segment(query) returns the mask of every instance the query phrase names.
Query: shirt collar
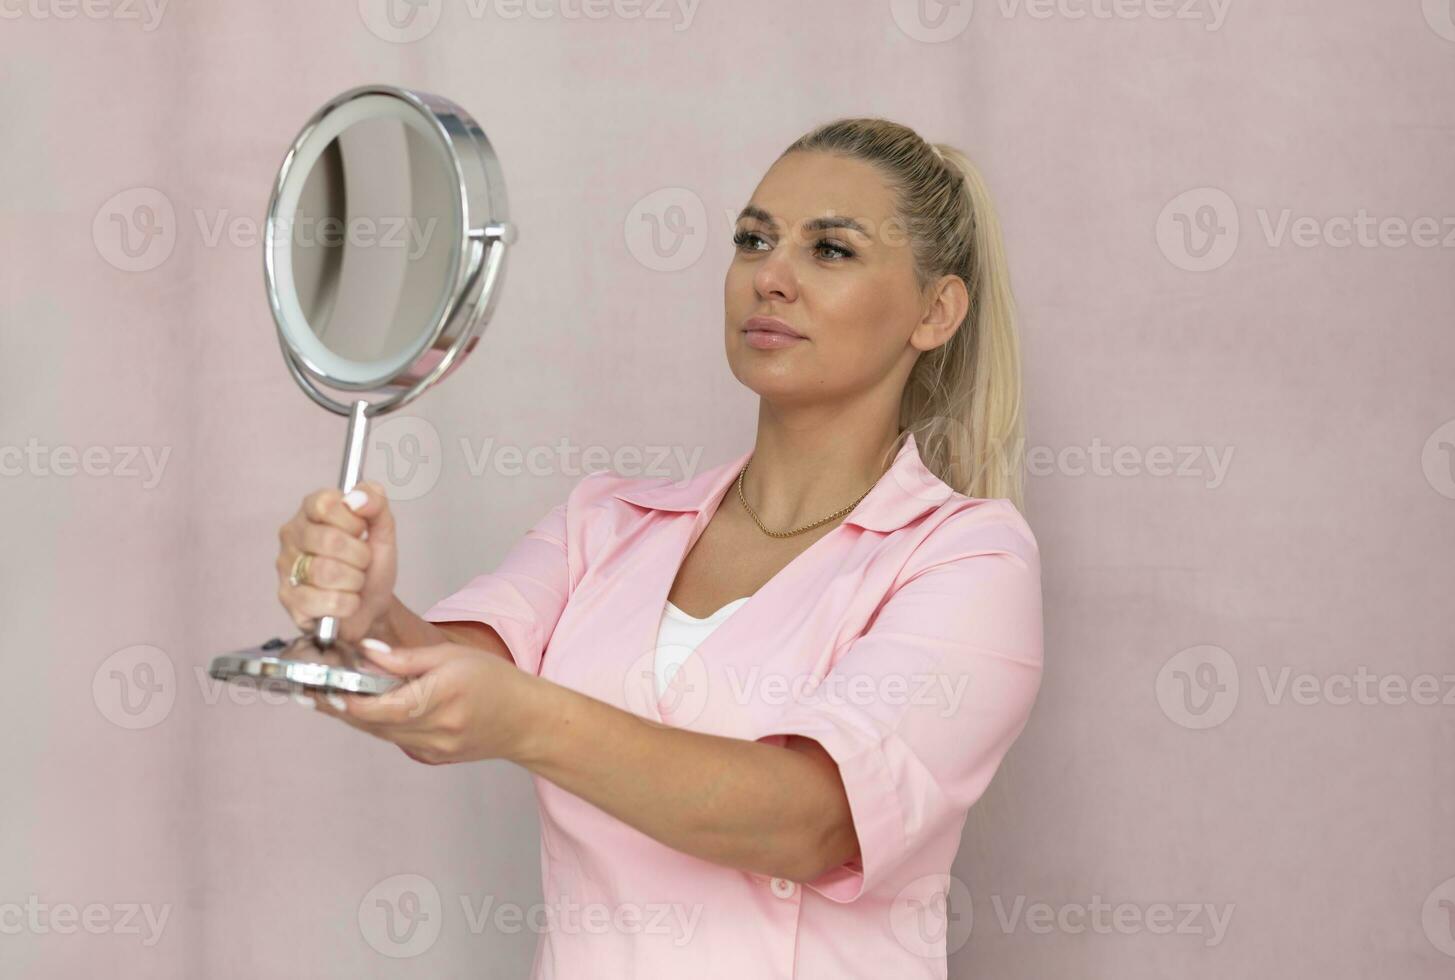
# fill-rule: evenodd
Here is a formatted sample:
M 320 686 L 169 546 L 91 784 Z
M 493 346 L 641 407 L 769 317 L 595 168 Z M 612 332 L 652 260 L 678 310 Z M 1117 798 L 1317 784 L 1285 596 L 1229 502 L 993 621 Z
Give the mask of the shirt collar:
M 897 530 L 948 500 L 955 492 L 925 467 L 918 452 L 913 433 L 908 432 L 890 467 L 870 491 L 845 518 L 844 522 L 874 531 L 887 532 Z M 643 487 L 628 487 L 614 492 L 613 496 L 626 502 L 656 510 L 675 512 L 699 512 L 716 505 L 731 488 L 752 454 L 751 450 L 682 482 L 653 484 Z

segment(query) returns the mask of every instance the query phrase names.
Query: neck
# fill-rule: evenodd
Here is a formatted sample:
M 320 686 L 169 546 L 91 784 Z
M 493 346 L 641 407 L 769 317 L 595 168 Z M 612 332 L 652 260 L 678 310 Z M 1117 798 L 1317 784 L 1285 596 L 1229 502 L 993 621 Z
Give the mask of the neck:
M 793 528 L 812 523 L 849 505 L 877 483 L 889 466 L 888 451 L 898 437 L 897 419 L 876 413 L 826 412 L 812 418 L 800 413 L 791 417 L 760 407 L 757 437 L 743 482 L 743 493 L 760 520 L 770 528 Z

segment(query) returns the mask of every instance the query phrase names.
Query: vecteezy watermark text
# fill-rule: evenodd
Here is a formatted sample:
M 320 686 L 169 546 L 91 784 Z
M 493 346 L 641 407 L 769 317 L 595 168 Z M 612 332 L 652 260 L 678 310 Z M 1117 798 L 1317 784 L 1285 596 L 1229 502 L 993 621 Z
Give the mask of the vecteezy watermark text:
M 703 903 L 647 902 L 602 903 L 578 901 L 566 895 L 528 905 L 500 901 L 496 895 L 457 895 L 467 931 L 477 936 L 492 927 L 505 935 L 523 931 L 594 935 L 617 934 L 641 935 L 679 947 L 690 943 L 703 911 Z M 391 958 L 408 958 L 420 955 L 430 949 L 442 934 L 448 907 L 435 882 L 422 874 L 395 874 L 373 885 L 358 906 L 358 925 L 365 942 L 376 951 Z
M 157 486 L 161 479 L 172 447 L 135 446 L 131 445 L 78 447 L 71 445 L 46 446 L 33 436 L 23 445 L 0 445 L 0 477 L 16 477 L 25 476 L 43 478 L 75 476 L 79 473 L 93 477 L 112 477 L 124 479 L 141 479 L 141 488 L 149 490 Z
M 89 903 L 81 907 L 67 902 L 42 902 L 37 894 L 30 894 L 24 903 L 0 903 L 0 935 L 17 935 L 27 933 L 35 935 L 57 934 L 68 935 L 81 931 L 94 935 L 107 934 L 142 936 L 142 946 L 154 947 L 162 936 L 172 908 L 170 902 L 159 907 L 146 903 Z
M 1005 935 L 1016 932 L 1023 922 L 1027 932 L 1043 935 L 1053 933 L 1080 934 L 1088 931 L 1104 935 L 1112 934 L 1129 935 L 1146 932 L 1155 935 L 1190 935 L 1203 937 L 1203 944 L 1208 947 L 1219 945 L 1225 937 L 1235 906 L 1231 903 L 1218 904 L 1199 902 L 1175 903 L 1153 902 L 1144 906 L 1133 902 L 1109 903 L 1099 895 L 1093 895 L 1089 903 L 1071 902 L 1054 905 L 1043 901 L 1027 902 L 1026 896 L 1016 896 L 1008 908 L 1000 895 L 990 897 L 1000 926 Z

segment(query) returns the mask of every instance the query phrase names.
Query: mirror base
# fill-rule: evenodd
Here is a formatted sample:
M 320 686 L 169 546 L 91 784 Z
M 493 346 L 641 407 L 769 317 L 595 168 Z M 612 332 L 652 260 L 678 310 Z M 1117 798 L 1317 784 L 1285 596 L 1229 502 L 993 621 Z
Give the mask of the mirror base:
M 214 657 L 208 669 L 212 678 L 246 686 L 307 692 L 381 695 L 402 683 L 398 677 L 361 669 L 366 660 L 353 644 L 339 638 L 328 648 L 320 647 L 312 635 L 300 635 L 290 643 L 276 637 L 258 645 Z

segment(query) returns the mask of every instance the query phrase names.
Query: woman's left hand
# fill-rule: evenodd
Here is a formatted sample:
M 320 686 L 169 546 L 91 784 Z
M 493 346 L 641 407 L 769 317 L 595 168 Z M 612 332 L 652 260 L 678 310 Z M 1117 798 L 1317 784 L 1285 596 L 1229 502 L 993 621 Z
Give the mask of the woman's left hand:
M 383 670 L 406 681 L 385 695 L 310 694 L 319 711 L 394 744 L 416 761 L 433 765 L 500 758 L 516 759 L 531 731 L 530 695 L 534 678 L 499 656 L 459 643 L 445 643 L 424 647 L 391 649 L 381 641 L 369 637 L 361 644 L 368 657 Z

